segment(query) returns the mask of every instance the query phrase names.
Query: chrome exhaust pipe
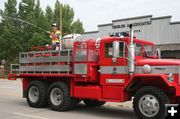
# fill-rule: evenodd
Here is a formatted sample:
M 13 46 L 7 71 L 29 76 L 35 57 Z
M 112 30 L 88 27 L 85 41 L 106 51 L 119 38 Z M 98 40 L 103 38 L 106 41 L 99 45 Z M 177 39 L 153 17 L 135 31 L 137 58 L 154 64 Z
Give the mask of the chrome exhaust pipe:
M 130 42 L 129 46 L 128 61 L 128 71 L 131 76 L 134 72 L 135 68 L 134 64 L 135 56 L 135 51 L 134 40 L 133 35 L 134 37 L 134 31 L 132 27 L 132 25 L 131 23 L 129 27 L 130 29 Z

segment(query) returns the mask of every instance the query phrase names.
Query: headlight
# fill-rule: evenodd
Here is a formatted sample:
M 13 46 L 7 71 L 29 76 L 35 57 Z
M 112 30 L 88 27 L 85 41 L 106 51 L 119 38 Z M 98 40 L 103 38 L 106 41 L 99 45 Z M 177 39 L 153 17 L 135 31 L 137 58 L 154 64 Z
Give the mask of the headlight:
M 171 82 L 175 81 L 174 80 L 174 78 L 173 73 L 169 73 L 168 77 L 168 81 Z
M 151 66 L 148 65 L 144 65 L 142 71 L 143 69 L 143 73 L 147 74 L 151 73 L 152 69 Z

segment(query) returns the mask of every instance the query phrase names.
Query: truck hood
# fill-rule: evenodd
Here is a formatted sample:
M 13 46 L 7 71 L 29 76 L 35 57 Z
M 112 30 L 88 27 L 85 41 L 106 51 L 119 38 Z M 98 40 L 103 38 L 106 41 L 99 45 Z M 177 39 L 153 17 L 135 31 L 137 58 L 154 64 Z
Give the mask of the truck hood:
M 139 60 L 135 61 L 136 66 L 150 65 L 153 66 L 161 66 L 164 65 L 162 66 L 169 65 L 180 65 L 180 60 L 174 59 L 141 59 L 143 60 Z

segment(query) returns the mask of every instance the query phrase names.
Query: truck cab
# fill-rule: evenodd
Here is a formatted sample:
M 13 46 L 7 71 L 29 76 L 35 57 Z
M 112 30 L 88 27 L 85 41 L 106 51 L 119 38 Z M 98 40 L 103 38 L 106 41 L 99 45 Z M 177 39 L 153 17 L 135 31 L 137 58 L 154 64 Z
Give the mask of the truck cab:
M 126 94 L 127 93 L 123 93 L 127 83 L 130 81 L 132 76 L 130 74 L 129 76 L 128 65 L 128 61 L 132 59 L 129 59 L 128 57 L 130 40 L 129 37 L 122 37 L 124 38 L 116 37 L 106 37 L 108 38 L 103 38 L 100 43 L 100 58 L 99 62 L 100 70 L 100 85 L 104 86 L 103 87 L 103 92 L 107 92 L 105 93 L 103 93 L 103 98 L 109 98 L 118 99 L 122 101 L 129 100 Z M 150 42 L 143 40 L 139 40 L 135 38 L 134 37 L 135 51 L 135 62 L 139 60 L 146 59 L 157 59 L 157 57 L 154 48 L 153 50 L 154 44 L 151 42 Z M 117 90 L 121 90 L 122 93 L 117 94 L 116 92 Z M 151 54 L 151 56 L 147 55 L 147 53 Z M 146 47 L 149 47 L 149 49 L 146 49 Z M 118 45 L 113 45 L 116 43 Z
M 165 113 L 165 106 L 159 107 L 159 105 L 164 105 L 167 103 L 179 103 L 180 95 L 180 60 L 170 59 L 160 59 L 160 52 L 154 49 L 154 43 L 143 40 L 139 40 L 133 37 L 134 46 L 134 50 L 130 53 L 130 38 L 128 37 L 122 38 L 118 37 L 118 38 L 112 37 L 114 38 L 103 39 L 101 43 L 100 54 L 100 77 L 101 85 L 103 85 L 103 91 L 104 91 L 103 95 L 106 99 L 109 95 L 109 97 L 113 97 L 115 99 L 120 99 L 121 101 L 125 101 L 130 100 L 130 98 L 134 97 L 133 106 L 135 111 L 139 118 L 147 119 L 156 118 L 165 118 L 159 113 Z M 128 70 L 129 64 L 133 59 L 135 61 L 129 65 L 134 65 L 134 70 L 132 72 Z M 115 93 L 118 89 L 122 93 Z M 134 59 L 128 55 L 133 55 L 134 52 Z

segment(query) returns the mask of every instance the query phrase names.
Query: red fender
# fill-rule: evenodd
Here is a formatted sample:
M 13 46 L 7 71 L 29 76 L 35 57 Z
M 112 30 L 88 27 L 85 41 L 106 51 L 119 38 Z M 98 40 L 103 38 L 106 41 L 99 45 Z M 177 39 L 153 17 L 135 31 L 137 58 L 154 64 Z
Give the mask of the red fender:
M 130 78 L 129 82 L 125 85 L 125 89 L 126 91 L 129 87 L 130 89 L 131 84 L 137 80 L 137 78 L 142 78 L 140 77 L 145 78 L 152 77 L 153 80 L 153 77 L 160 77 L 158 79 L 165 83 L 168 87 L 172 87 L 176 86 L 167 80 L 167 76 L 162 74 L 135 74 Z

